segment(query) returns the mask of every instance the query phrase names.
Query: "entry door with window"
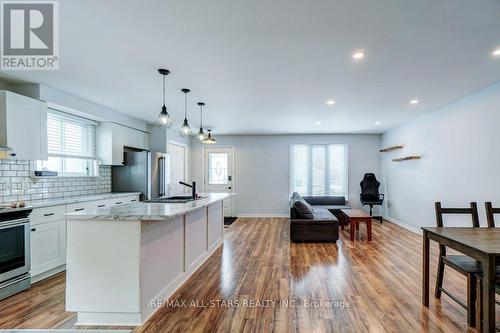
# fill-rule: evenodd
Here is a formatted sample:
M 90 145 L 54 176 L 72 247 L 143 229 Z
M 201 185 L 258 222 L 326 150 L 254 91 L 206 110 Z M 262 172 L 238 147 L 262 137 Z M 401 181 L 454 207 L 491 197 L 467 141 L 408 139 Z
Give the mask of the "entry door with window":
M 186 147 L 182 145 L 174 143 L 169 143 L 170 167 L 170 176 L 171 180 L 170 185 L 170 195 L 174 195 L 185 194 L 187 187 L 180 184 L 179 181 L 186 182 Z
M 215 192 L 219 193 L 224 192 L 233 192 L 233 149 L 220 147 L 209 148 L 207 146 L 204 150 L 204 170 L 205 192 Z M 233 216 L 233 202 L 232 197 L 228 199 L 224 200 L 224 216 Z

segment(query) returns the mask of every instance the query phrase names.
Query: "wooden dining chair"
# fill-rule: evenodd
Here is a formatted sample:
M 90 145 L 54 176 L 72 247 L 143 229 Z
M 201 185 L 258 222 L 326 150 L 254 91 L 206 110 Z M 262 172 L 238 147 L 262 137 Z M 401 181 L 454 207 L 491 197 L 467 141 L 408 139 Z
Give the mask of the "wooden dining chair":
M 482 329 L 482 291 L 483 293 L 482 286 L 482 274 L 480 273 L 476 275 L 478 280 L 477 297 L 477 322 L 476 327 L 480 332 Z M 500 214 L 500 208 L 494 208 L 491 202 L 485 202 L 485 207 L 486 211 L 487 221 L 488 228 L 495 228 L 495 221 L 494 214 Z M 500 266 L 497 266 L 497 273 L 495 290 L 496 294 L 500 294 Z M 499 301 L 495 300 L 495 303 L 500 305 Z
M 467 324 L 473 328 L 476 324 L 476 311 L 477 287 L 477 278 L 476 274 L 482 272 L 481 265 L 477 260 L 465 255 L 446 255 L 446 246 L 439 244 L 439 254 L 435 293 L 435 297 L 440 299 L 442 291 L 444 293 L 467 310 Z M 467 277 L 467 298 L 466 303 L 443 287 L 444 270 L 446 266 L 450 267 L 463 275 Z M 470 208 L 442 208 L 441 203 L 436 201 L 435 205 L 436 221 L 437 227 L 444 227 L 443 220 L 443 215 L 447 214 L 462 215 L 471 215 L 472 227 L 480 227 L 477 205 L 474 201 L 470 203 Z
M 488 227 L 493 228 L 495 227 L 495 222 L 494 215 L 496 214 L 500 214 L 500 208 L 493 208 L 491 202 L 485 202 L 486 213 L 487 219 Z

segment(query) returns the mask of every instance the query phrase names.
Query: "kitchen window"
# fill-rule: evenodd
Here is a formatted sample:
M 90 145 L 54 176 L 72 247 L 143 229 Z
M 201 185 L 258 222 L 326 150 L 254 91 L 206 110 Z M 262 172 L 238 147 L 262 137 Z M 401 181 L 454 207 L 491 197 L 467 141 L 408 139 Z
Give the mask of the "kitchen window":
M 96 128 L 98 124 L 94 121 L 60 112 L 55 110 L 49 110 L 47 117 L 47 127 L 48 161 L 36 161 L 36 170 L 44 170 L 57 171 L 59 176 L 73 177 L 90 176 L 98 176 L 98 160 L 96 154 Z
M 344 144 L 295 144 L 290 146 L 290 188 L 291 192 L 297 192 L 303 195 L 332 195 L 348 197 L 347 158 L 347 146 Z

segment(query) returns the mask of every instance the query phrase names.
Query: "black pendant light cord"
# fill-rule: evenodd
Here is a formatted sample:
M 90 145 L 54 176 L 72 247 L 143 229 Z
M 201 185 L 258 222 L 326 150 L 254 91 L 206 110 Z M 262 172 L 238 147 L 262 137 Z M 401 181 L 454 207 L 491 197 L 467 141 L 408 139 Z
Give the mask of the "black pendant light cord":
M 187 119 L 187 92 L 185 92 L 185 119 Z
M 163 75 L 163 106 L 166 106 L 166 93 L 165 95 L 166 87 L 166 75 Z
M 200 129 L 203 129 L 203 122 L 202 124 L 203 116 L 202 118 L 203 105 L 200 104 Z

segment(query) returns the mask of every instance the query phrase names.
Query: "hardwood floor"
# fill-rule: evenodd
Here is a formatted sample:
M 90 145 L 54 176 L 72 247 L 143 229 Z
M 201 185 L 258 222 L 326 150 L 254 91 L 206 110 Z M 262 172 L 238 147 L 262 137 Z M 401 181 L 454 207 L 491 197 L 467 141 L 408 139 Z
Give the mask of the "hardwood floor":
M 143 327 L 135 328 L 136 332 L 379 332 L 467 332 L 465 310 L 444 295 L 441 301 L 431 298 L 430 309 L 422 308 L 420 300 L 421 266 L 421 237 L 390 223 L 373 223 L 373 242 L 367 242 L 365 229 L 361 226 L 360 239 L 350 243 L 348 229 L 341 232 L 341 239 L 335 244 L 319 243 L 289 244 L 289 221 L 284 218 L 247 218 L 238 220 L 226 230 L 224 245 L 169 300 L 177 301 L 161 308 Z M 72 328 L 77 315 L 64 311 L 64 273 L 34 285 L 31 289 L 0 302 L 0 328 Z M 445 274 L 445 286 L 465 298 L 465 278 L 448 269 Z M 437 247 L 432 243 L 432 282 L 436 276 Z M 251 306 L 258 301 L 267 306 Z M 497 310 L 497 323 L 500 318 Z

